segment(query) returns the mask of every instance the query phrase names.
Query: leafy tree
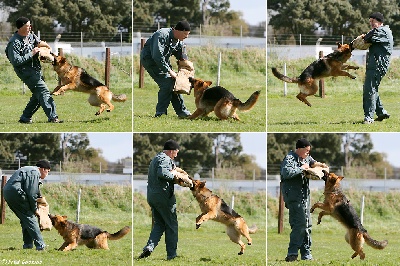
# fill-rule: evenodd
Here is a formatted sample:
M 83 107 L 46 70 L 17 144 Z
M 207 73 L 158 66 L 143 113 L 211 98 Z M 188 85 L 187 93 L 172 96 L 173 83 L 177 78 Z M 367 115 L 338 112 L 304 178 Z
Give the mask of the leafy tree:
M 86 37 L 90 37 L 96 34 L 102 33 L 110 37 L 114 36 L 119 28 L 131 29 L 131 12 L 132 2 L 129 0 L 97 0 L 93 1 L 89 0 L 85 0 L 73 1 L 74 0 L 60 1 L 32 0 L 28 1 L 4 0 L 3 5 L 11 8 L 16 11 L 11 11 L 8 20 L 14 25 L 17 18 L 21 16 L 28 17 L 31 21 L 35 31 L 51 31 L 58 25 L 56 21 L 67 28 L 67 32 L 83 32 L 88 33 Z
M 341 164 L 343 156 L 341 152 L 342 134 L 322 133 L 269 133 L 267 136 L 267 159 L 268 165 L 273 165 L 276 167 L 266 167 L 271 170 L 269 173 L 276 174 L 278 165 L 279 165 L 290 150 L 295 150 L 295 145 L 298 139 L 305 138 L 312 144 L 312 148 L 310 153 L 312 157 L 318 161 L 327 163 L 329 165 Z
M 160 134 L 146 133 L 133 134 L 133 151 L 134 173 L 147 174 L 149 164 L 152 158 L 159 152 L 161 152 L 164 144 L 168 139 L 173 139 L 179 143 L 180 147 L 180 151 L 175 161 L 178 166 L 189 172 L 189 174 L 207 172 L 212 168 L 223 169 L 228 169 L 228 171 L 224 171 L 224 175 L 233 176 L 235 171 L 240 168 L 244 172 L 246 176 L 252 177 L 252 172 L 255 168 L 258 176 L 261 171 L 254 161 L 254 157 L 242 153 L 243 148 L 240 142 L 240 134 L 236 133 L 212 133 L 208 134 L 202 133 L 187 133 L 183 134 L 171 133 Z
M 345 35 L 355 37 L 370 30 L 368 19 L 369 15 L 373 12 L 379 11 L 385 15 L 385 24 L 389 24 L 393 23 L 392 29 L 396 30 L 400 28 L 400 23 L 396 19 L 399 15 L 398 0 L 387 0 L 383 1 L 377 0 L 352 0 L 348 1 L 340 0 L 324 0 L 320 1 L 312 0 L 291 0 L 284 2 L 277 0 L 271 0 L 266 4 L 272 15 L 270 25 L 276 30 L 282 30 L 283 32 L 296 35 L 301 34 L 314 34 L 315 26 L 319 24 L 322 27 L 327 30 L 327 34 L 334 35 Z
M 15 169 L 14 163 L 16 158 L 20 158 L 23 165 L 30 165 L 35 163 L 41 159 L 47 159 L 53 162 L 58 160 L 60 156 L 60 139 L 59 134 L 39 133 L 2 133 L 0 136 L 0 160 L 1 162 L 0 167 L 11 169 Z
M 63 165 L 62 167 L 63 171 L 74 172 L 92 172 L 106 171 L 108 166 L 106 161 L 101 155 L 101 150 L 89 147 L 90 143 L 89 139 L 86 133 L 75 134 L 73 133 L 63 133 L 61 144 L 62 148 L 62 157 Z

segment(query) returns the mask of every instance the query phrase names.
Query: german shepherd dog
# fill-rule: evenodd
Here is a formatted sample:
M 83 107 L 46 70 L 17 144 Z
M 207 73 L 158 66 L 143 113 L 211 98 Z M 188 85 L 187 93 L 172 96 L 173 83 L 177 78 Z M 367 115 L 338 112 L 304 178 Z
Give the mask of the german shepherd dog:
M 107 240 L 117 240 L 121 238 L 130 232 L 130 227 L 126 226 L 117 232 L 113 234 L 111 234 L 96 227 L 88 225 L 75 223 L 71 221 L 67 220 L 67 216 L 54 215 L 48 214 L 51 220 L 53 225 L 57 230 L 59 234 L 63 237 L 64 241 L 63 245 L 57 250 L 63 251 L 67 251 L 75 249 L 79 245 L 85 245 L 89 248 L 102 249 L 109 249 Z
M 254 92 L 244 104 L 238 99 L 230 92 L 226 89 L 220 86 L 216 86 L 211 88 L 208 87 L 213 83 L 210 81 L 204 81 L 200 79 L 190 77 L 189 80 L 194 91 L 196 110 L 192 115 L 187 118 L 194 119 L 198 117 L 203 117 L 214 111 L 215 115 L 222 120 L 225 120 L 231 117 L 236 120 L 240 120 L 238 115 L 236 114 L 236 110 L 245 111 L 251 110 L 257 101 L 261 91 Z
M 348 229 L 345 238 L 346 242 L 349 243 L 353 250 L 355 251 L 351 258 L 355 258 L 358 254 L 361 260 L 365 259 L 365 254 L 363 251 L 363 245 L 364 241 L 373 248 L 378 249 L 383 249 L 387 246 L 388 242 L 387 240 L 382 241 L 378 241 L 371 238 L 361 223 L 360 219 L 355 210 L 341 190 L 340 182 L 345 177 L 339 176 L 333 173 L 329 173 L 323 169 L 324 175 L 323 180 L 325 180 L 325 187 L 324 191 L 325 199 L 323 203 L 315 203 L 310 210 L 312 212 L 317 208 L 324 209 L 319 213 L 317 225 L 321 223 L 321 220 L 324 215 L 330 215 L 336 219 Z
M 353 49 L 352 44 L 345 44 L 337 43 L 339 47 L 335 51 L 317 60 L 312 63 L 303 71 L 299 77 L 295 78 L 290 78 L 282 74 L 274 67 L 272 68 L 272 72 L 274 76 L 283 81 L 290 83 L 297 83 L 300 89 L 300 93 L 296 97 L 301 101 L 311 107 L 311 105 L 306 98 L 307 97 L 315 94 L 318 90 L 317 80 L 323 78 L 331 76 L 346 76 L 355 79 L 356 77 L 343 70 L 352 69 L 360 69 L 356 66 L 345 65 L 344 63 L 351 57 Z
M 119 102 L 124 102 L 127 98 L 125 94 L 118 95 L 114 95 L 109 89 L 109 88 L 88 74 L 84 69 L 77 66 L 74 66 L 68 63 L 66 58 L 61 56 L 57 56 L 53 54 L 54 58 L 53 67 L 56 72 L 61 80 L 61 84 L 54 89 L 52 93 L 54 95 L 59 95 L 63 93 L 68 90 L 73 90 L 90 94 L 88 101 L 92 106 L 97 106 L 101 108 L 94 115 L 99 115 L 108 107 L 107 112 L 113 111 L 114 106 L 111 102 L 111 100 Z
M 221 223 L 225 224 L 227 229 L 226 232 L 232 242 L 239 244 L 241 248 L 238 255 L 242 255 L 245 249 L 245 245 L 241 239 L 242 235 L 247 238 L 248 245 L 252 245 L 252 240 L 249 234 L 255 233 L 258 228 L 254 225 L 249 229 L 244 219 L 224 202 L 223 199 L 212 193 L 212 191 L 205 187 L 205 181 L 196 180 L 192 179 L 193 185 L 190 189 L 193 195 L 198 202 L 202 213 L 196 219 L 196 230 L 200 227 L 202 223 L 210 219 Z

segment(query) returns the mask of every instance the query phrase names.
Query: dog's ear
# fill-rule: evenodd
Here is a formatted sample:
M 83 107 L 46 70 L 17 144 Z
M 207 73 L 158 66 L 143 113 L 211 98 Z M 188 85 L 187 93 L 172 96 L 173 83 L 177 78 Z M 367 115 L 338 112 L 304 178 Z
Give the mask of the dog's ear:
M 338 179 L 341 181 L 344 177 L 345 176 L 338 176 Z
M 338 47 L 339 49 L 342 45 L 340 42 L 337 42 Z
M 189 77 L 188 80 L 189 78 L 189 82 L 194 82 L 195 81 L 193 77 Z
M 212 83 L 212 81 L 204 81 L 204 85 L 207 87 L 209 87 Z
M 206 187 L 205 186 L 206 181 L 201 181 L 199 185 L 200 188 Z
M 322 170 L 322 171 L 324 175 L 322 178 L 322 180 L 326 181 L 329 175 L 329 172 L 325 170 Z

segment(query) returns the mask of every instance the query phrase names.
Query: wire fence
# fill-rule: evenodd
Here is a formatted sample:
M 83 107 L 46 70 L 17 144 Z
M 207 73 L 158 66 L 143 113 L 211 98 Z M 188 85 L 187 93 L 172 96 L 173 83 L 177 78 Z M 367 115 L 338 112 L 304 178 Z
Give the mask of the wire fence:
M 360 179 L 400 179 L 400 168 L 394 168 L 390 167 L 390 168 L 381 167 L 379 168 L 371 166 L 354 166 L 350 167 L 340 166 L 330 166 L 329 169 L 331 172 L 335 172 L 336 174 L 344 176 L 347 178 Z M 267 179 L 280 179 L 280 164 L 267 164 Z
M 51 46 L 53 51 L 57 54 L 58 48 L 62 48 L 65 53 L 69 53 L 87 57 L 95 58 L 99 60 L 104 60 L 106 47 L 111 48 L 111 56 L 128 56 L 132 55 L 132 48 L 131 33 L 125 32 L 120 32 L 112 36 L 108 34 L 104 33 L 93 34 L 89 33 L 79 32 L 64 33 L 60 34 L 52 32 L 41 32 L 39 31 L 34 33 L 42 40 L 47 42 Z M 2 31 L 0 34 L 0 54 L 4 53 L 4 51 L 9 39 L 15 32 Z

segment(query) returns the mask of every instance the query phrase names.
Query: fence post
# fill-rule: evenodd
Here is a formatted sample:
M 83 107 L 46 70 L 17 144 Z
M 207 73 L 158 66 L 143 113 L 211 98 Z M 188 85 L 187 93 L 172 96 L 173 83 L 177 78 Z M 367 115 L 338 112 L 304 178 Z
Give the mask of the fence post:
M 5 185 L 7 180 L 7 176 L 2 176 L 1 189 L 1 205 L 0 207 L 1 211 L 0 224 L 4 224 L 5 222 L 5 201 L 3 193 L 3 189 Z
M 284 204 L 282 192 L 282 183 L 280 182 L 279 200 L 278 218 L 278 234 L 281 234 L 283 231 L 283 227 L 284 209 Z
M 140 65 L 139 69 L 140 67 L 139 82 L 139 88 L 143 88 L 144 86 L 144 68 L 141 62 L 140 61 Z M 145 43 L 145 39 L 143 38 L 141 38 L 140 52 L 141 52 L 143 48 Z
M 64 57 L 63 48 L 58 48 L 58 55 Z M 62 84 L 60 76 L 58 79 L 58 85 L 61 86 Z
M 78 195 L 77 206 L 76 221 L 78 223 L 79 223 L 80 215 L 81 199 L 81 188 L 79 188 Z
M 319 82 L 319 95 L 321 98 L 325 98 L 324 83 L 324 79 L 320 79 Z M 320 51 L 319 54 L 319 58 L 323 58 L 323 51 Z
M 110 48 L 108 47 L 106 48 L 105 69 L 105 84 L 109 89 L 110 85 L 110 70 L 111 66 L 110 61 Z
M 222 54 L 223 53 L 219 52 L 218 63 L 217 79 L 217 86 L 219 86 L 220 82 L 220 74 L 221 66 L 222 58 Z

